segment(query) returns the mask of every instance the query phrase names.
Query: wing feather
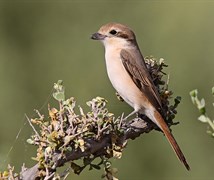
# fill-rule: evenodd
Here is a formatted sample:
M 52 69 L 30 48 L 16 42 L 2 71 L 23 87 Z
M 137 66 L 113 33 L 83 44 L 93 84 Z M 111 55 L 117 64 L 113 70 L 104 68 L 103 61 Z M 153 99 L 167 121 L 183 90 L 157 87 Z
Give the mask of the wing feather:
M 120 54 L 122 61 L 123 64 L 125 68 L 136 85 L 141 91 L 143 93 L 148 97 L 148 99 L 153 105 L 157 110 L 161 110 L 162 108 L 160 96 L 156 88 L 148 71 L 143 58 L 141 54 L 138 53 L 137 55 L 134 55 L 138 57 L 132 57 L 134 56 L 129 52 L 126 50 L 122 49 Z M 139 57 L 142 57 L 141 60 Z

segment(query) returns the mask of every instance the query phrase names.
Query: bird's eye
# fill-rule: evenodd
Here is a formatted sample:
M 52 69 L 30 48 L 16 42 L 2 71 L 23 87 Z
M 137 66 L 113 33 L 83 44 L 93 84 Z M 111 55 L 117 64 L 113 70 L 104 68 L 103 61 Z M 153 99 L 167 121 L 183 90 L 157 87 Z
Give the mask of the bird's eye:
M 117 33 L 117 31 L 113 29 L 113 31 L 112 29 L 109 33 L 113 35 L 116 35 Z

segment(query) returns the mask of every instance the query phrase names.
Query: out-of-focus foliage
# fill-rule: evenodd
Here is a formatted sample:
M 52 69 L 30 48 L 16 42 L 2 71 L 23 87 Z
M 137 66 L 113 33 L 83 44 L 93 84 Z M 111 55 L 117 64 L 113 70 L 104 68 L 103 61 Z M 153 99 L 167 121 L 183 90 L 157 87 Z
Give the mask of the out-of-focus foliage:
M 214 121 L 210 119 L 208 115 L 206 110 L 205 99 L 203 98 L 200 100 L 198 97 L 198 90 L 192 90 L 190 93 L 191 98 L 193 103 L 197 108 L 199 110 L 200 116 L 199 115 L 198 120 L 202 122 L 203 123 L 207 123 L 208 125 L 207 133 L 211 135 L 213 138 L 214 136 Z M 214 86 L 212 89 L 212 93 L 214 96 Z M 214 107 L 214 102 L 213 105 Z
M 0 0 L 0 81 L 1 85 L 0 92 L 0 120 L 1 124 L 0 139 L 0 165 L 9 164 L 19 168 L 24 161 L 27 166 L 33 165 L 34 161 L 29 161 L 29 157 L 34 155 L 35 149 L 28 145 L 25 140 L 31 135 L 31 128 L 25 122 L 25 112 L 30 118 L 36 114 L 31 110 L 35 108 L 45 113 L 46 103 L 50 97 L 52 84 L 62 78 L 66 86 L 66 96 L 74 96 L 82 107 L 86 109 L 85 102 L 97 96 L 101 96 L 108 99 L 110 105 L 109 110 L 117 115 L 123 113 L 128 114 L 132 109 L 124 103 L 119 102 L 115 96 L 115 92 L 108 80 L 105 67 L 103 45 L 91 41 L 89 37 L 102 25 L 111 21 L 127 24 L 135 31 L 140 48 L 144 56 L 151 55 L 158 57 L 164 57 L 167 64 L 169 64 L 170 82 L 169 86 L 174 92 L 182 97 L 182 102 L 179 107 L 176 118 L 181 124 L 173 128 L 174 135 L 185 154 L 191 166 L 191 172 L 187 173 L 175 158 L 164 137 L 158 133 L 151 133 L 130 143 L 129 147 L 124 152 L 125 154 L 121 160 L 112 164 L 120 169 L 118 176 L 122 179 L 143 179 L 170 179 L 183 180 L 208 179 L 213 176 L 213 166 L 214 158 L 213 154 L 214 144 L 211 138 L 207 138 L 206 133 L 199 133 L 205 128 L 195 121 L 198 114 L 197 109 L 193 108 L 189 96 L 189 92 L 196 87 L 198 88 L 208 104 L 212 102 L 212 97 L 207 89 L 213 87 L 214 65 L 214 43 L 213 39 L 214 25 L 212 17 L 214 16 L 213 1 L 155 1 L 151 0 L 133 1 L 129 0 L 119 1 L 104 0 L 100 1 L 46 0 L 42 1 L 30 0 Z M 75 179 L 93 179 L 100 176 L 95 172 L 91 173 L 84 171 L 81 177 L 75 176 Z M 20 128 L 22 128 L 19 138 L 15 140 Z M 212 108 L 207 106 L 207 111 L 211 113 Z M 13 150 L 7 155 L 12 145 Z

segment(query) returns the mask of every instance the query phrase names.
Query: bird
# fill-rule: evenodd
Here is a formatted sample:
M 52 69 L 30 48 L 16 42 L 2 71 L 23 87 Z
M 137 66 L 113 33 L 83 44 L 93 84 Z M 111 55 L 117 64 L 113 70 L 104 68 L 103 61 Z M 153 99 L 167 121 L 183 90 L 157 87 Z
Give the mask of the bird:
M 125 102 L 131 106 L 134 110 L 125 118 L 127 118 L 137 113 L 146 115 L 147 117 L 159 127 L 166 137 L 180 161 L 183 163 L 187 170 L 190 170 L 190 167 L 185 157 L 165 121 L 161 114 L 162 106 L 160 95 L 157 90 L 153 82 L 145 63 L 144 58 L 141 52 L 137 42 L 135 34 L 132 29 L 125 25 L 119 23 L 111 22 L 100 27 L 100 29 L 96 32 L 91 35 L 91 39 L 101 41 L 104 46 L 105 50 L 105 60 L 107 72 L 109 78 L 113 86 Z

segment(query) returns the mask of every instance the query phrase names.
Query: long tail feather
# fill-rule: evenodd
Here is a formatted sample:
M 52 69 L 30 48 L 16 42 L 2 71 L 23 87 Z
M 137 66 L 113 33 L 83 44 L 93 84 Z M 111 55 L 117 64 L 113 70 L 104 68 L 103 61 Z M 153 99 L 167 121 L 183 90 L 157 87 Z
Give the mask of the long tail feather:
M 159 112 L 155 111 L 154 113 L 155 119 L 157 123 L 157 124 L 161 130 L 162 130 L 166 137 L 176 154 L 179 160 L 183 163 L 187 170 L 190 170 L 190 167 L 187 162 L 185 157 L 176 141 L 169 129 L 167 125 L 163 119 Z

